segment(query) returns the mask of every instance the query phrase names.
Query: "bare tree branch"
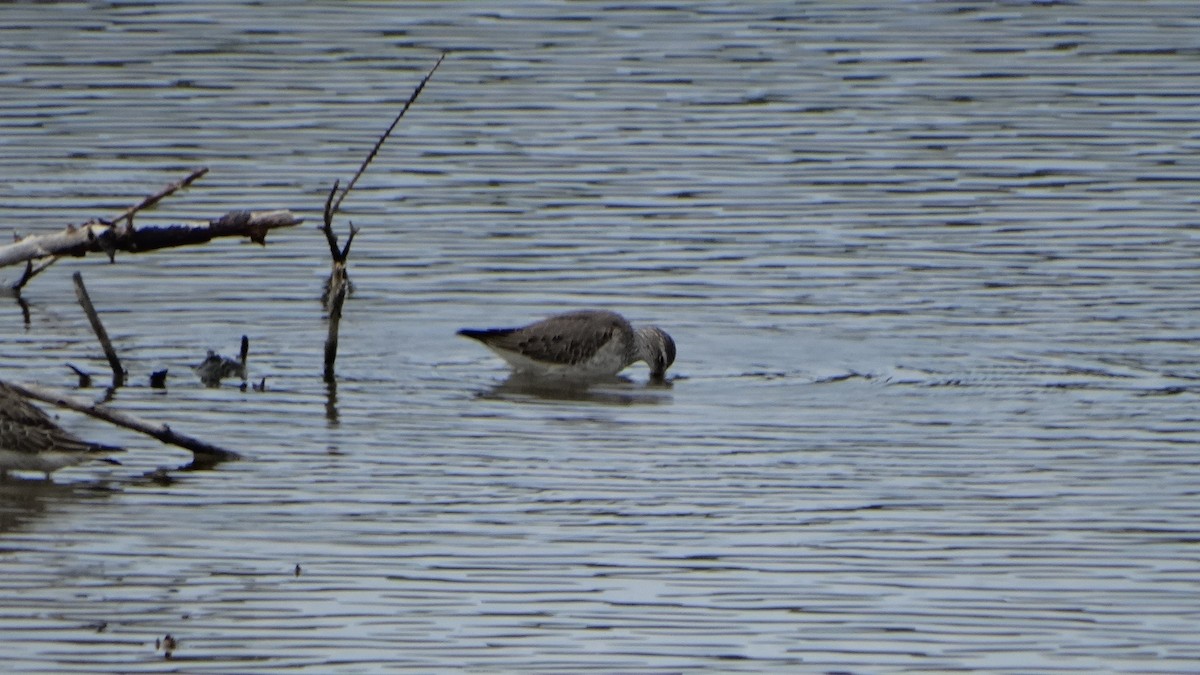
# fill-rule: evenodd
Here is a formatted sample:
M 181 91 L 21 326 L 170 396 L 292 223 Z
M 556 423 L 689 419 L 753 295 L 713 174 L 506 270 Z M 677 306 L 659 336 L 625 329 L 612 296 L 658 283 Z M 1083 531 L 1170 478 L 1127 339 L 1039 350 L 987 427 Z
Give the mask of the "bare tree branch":
M 133 226 L 133 215 L 139 211 L 154 205 L 167 196 L 187 186 L 207 173 L 209 168 L 203 167 L 194 171 L 184 178 L 166 186 L 155 193 L 143 198 L 140 202 L 129 207 L 115 218 L 114 223 L 126 220 L 126 229 L 131 230 Z M 56 254 L 52 254 L 40 260 L 36 267 L 30 259 L 24 273 L 20 279 L 11 286 L 13 290 L 19 291 L 37 275 L 54 264 L 60 257 Z M 111 262 L 113 251 L 107 250 Z
M 243 236 L 264 245 L 267 232 L 273 228 L 294 226 L 304 222 L 287 210 L 269 211 L 232 211 L 214 220 L 158 226 L 147 226 L 134 229 L 125 228 L 119 229 L 109 222 L 91 222 L 78 227 L 70 226 L 60 233 L 27 236 L 14 243 L 0 247 L 0 267 L 8 266 L 51 256 L 83 256 L 90 252 L 103 252 L 124 251 L 132 253 L 141 253 L 163 248 L 205 243 L 216 237 Z
M 60 407 L 66 408 L 129 429 L 148 435 L 164 443 L 174 445 L 192 451 L 197 464 L 208 465 L 223 461 L 240 459 L 241 455 L 233 451 L 225 449 L 174 431 L 166 424 L 158 426 L 135 417 L 86 402 L 76 400 L 38 386 L 5 382 L 8 386 L 27 397 Z
M 359 230 L 350 222 L 348 236 L 344 246 L 339 246 L 337 236 L 333 230 L 333 222 L 342 202 L 368 167 L 407 111 L 417 99 L 432 76 L 446 56 L 445 51 L 417 85 L 397 115 L 369 152 L 354 175 L 344 189 L 339 192 L 339 181 L 335 181 L 327 197 L 324 208 L 322 230 L 329 246 L 332 260 L 331 274 L 326 283 L 322 301 L 329 311 L 329 328 L 324 351 L 324 380 L 331 385 L 331 398 L 335 381 L 335 364 L 338 346 L 340 320 L 342 315 L 343 304 L 347 294 L 352 288 L 347 269 L 348 257 L 352 243 Z

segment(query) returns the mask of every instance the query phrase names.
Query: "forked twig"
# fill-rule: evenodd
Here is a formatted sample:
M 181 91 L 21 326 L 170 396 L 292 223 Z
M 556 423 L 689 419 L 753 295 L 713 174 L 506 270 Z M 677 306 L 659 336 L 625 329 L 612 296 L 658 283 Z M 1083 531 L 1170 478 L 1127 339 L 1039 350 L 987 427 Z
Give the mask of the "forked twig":
M 321 300 L 328 310 L 329 328 L 324 351 L 324 380 L 332 384 L 335 380 L 334 366 L 337 353 L 340 321 L 345 298 L 351 288 L 347 270 L 348 257 L 352 243 L 359 230 L 350 222 L 348 235 L 344 246 L 339 246 L 337 236 L 333 230 L 333 222 L 342 202 L 368 167 L 407 111 L 416 100 L 434 73 L 446 57 L 446 53 L 442 53 L 436 62 L 419 83 L 394 119 L 369 152 L 345 188 L 339 191 L 340 181 L 335 181 L 325 201 L 322 229 L 331 253 L 332 268 Z
M 209 171 L 208 167 L 202 167 L 193 171 L 183 179 L 167 185 L 154 194 L 149 195 L 136 204 L 127 208 L 111 222 L 115 223 L 126 220 L 126 233 L 132 232 L 133 217 L 137 212 L 152 206 L 171 194 L 190 185 Z M 50 267 L 62 256 L 58 254 L 51 254 L 40 260 L 36 266 L 32 260 L 28 261 L 24 272 L 21 278 L 10 287 L 15 291 L 20 291 L 36 276 Z

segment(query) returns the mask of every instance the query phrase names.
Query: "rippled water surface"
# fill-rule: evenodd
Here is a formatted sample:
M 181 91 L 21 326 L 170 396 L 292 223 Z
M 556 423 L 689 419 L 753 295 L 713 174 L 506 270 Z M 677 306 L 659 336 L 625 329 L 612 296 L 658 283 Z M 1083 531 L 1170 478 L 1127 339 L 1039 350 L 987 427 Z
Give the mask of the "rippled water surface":
M 6 231 L 44 233 L 120 210 L 200 165 L 211 173 L 139 219 L 142 225 L 211 218 L 233 209 L 291 208 L 308 223 L 272 234 L 266 247 L 231 240 L 150 254 L 62 260 L 24 289 L 28 320 L 15 300 L 0 298 L 0 378 L 73 390 L 69 361 L 102 377 L 108 367 L 72 292 L 70 272 L 81 271 L 131 377 L 109 405 L 244 453 L 247 460 L 185 472 L 188 452 L 64 411 L 63 426 L 96 441 L 127 446 L 120 466 L 92 464 L 0 484 L 0 652 L 12 672 L 799 672 L 1193 673 L 1200 669 L 1200 516 L 1197 205 L 1200 16 L 1187 1 L 1098 2 L 915 2 L 6 3 L 0 7 L 0 209 Z M 622 382 L 568 394 L 507 386 L 503 362 L 453 332 L 463 326 L 511 325 L 590 305 L 663 326 L 680 345 L 670 387 L 650 387 L 640 364 Z M 443 49 L 450 54 L 344 205 L 339 228 L 357 224 L 335 388 L 320 379 L 325 319 L 319 300 L 330 256 L 316 225 L 331 181 L 346 180 Z M 250 338 L 250 378 L 266 391 L 203 387 L 189 370 L 210 348 L 232 356 L 243 333 Z M 165 392 L 146 383 L 158 368 L 171 370 Z M 169 634 L 179 642 L 169 661 L 154 643 Z M 73 395 L 102 399 L 101 385 Z M 163 466 L 173 481 L 146 478 Z

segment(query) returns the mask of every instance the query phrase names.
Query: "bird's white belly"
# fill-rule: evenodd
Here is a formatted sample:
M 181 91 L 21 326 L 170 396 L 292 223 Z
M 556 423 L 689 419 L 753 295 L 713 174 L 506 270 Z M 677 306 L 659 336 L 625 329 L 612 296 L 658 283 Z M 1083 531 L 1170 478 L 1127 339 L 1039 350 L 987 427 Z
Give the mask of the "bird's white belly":
M 51 473 L 61 468 L 86 460 L 87 456 L 81 453 L 71 453 L 48 450 L 35 453 L 23 452 L 17 452 L 0 448 L 0 466 L 7 470 L 49 472 Z
M 611 376 L 628 366 L 625 350 L 618 340 L 611 340 L 587 359 L 573 364 L 560 364 L 532 359 L 520 353 L 501 349 L 492 349 L 499 355 L 517 372 L 544 377 L 589 378 Z

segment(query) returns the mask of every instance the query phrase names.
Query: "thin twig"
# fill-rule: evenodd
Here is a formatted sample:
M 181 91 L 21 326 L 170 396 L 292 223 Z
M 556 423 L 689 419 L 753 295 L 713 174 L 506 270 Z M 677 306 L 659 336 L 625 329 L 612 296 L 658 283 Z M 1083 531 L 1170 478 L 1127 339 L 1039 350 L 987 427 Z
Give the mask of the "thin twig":
M 123 220 L 127 221 L 127 228 L 133 228 L 133 216 L 139 211 L 152 206 L 173 193 L 188 186 L 193 182 L 203 176 L 210 170 L 206 166 L 195 170 L 183 179 L 167 185 L 156 193 L 146 197 L 138 203 L 127 208 L 113 220 L 114 224 Z
M 337 236 L 333 231 L 332 226 L 334 214 L 333 207 L 334 199 L 337 193 L 340 181 L 335 180 L 324 205 L 322 230 L 325 236 L 330 249 L 332 260 L 336 263 L 345 261 L 340 256 Z
M 340 251 L 340 258 L 344 263 L 348 258 L 348 256 L 353 240 L 360 230 L 360 228 L 356 227 L 353 223 L 349 223 L 349 233 L 345 244 Z
M 85 286 L 80 272 L 76 271 L 73 275 L 73 279 L 78 300 L 99 340 L 113 372 L 113 387 L 119 387 L 124 384 L 125 374 L 115 350 L 95 309 Z
M 442 52 L 437 61 L 416 87 L 396 117 L 378 140 L 361 165 L 333 205 L 332 213 L 337 213 L 343 200 L 348 194 L 365 171 L 391 133 L 410 107 L 414 103 L 433 74 L 441 64 L 448 53 Z

